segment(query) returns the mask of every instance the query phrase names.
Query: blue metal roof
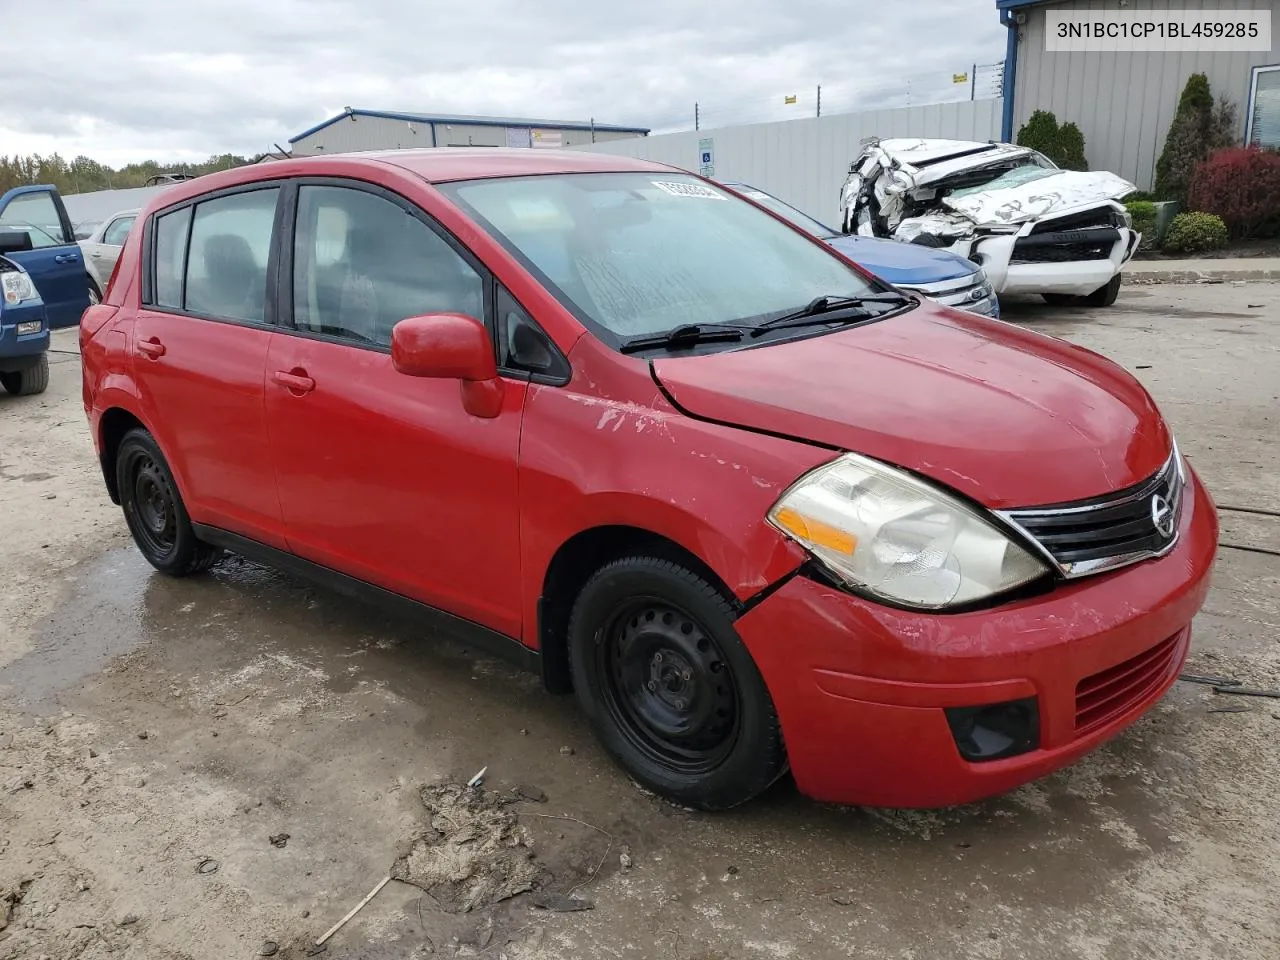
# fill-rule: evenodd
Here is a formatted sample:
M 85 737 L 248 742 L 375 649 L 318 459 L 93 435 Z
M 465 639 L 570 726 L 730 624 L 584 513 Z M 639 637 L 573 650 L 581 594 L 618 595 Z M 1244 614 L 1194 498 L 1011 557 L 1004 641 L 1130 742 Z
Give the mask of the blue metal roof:
M 1059 2 L 1063 2 L 1063 0 L 996 0 L 996 6 L 998 10 L 1008 10 Z
M 630 133 L 648 135 L 650 128 L 635 127 L 577 121 L 572 122 L 470 115 L 416 114 L 360 109 L 352 109 L 330 118 L 291 138 L 288 143 L 294 143 L 348 117 L 368 117 L 421 123 L 484 126 L 506 126 L 542 129 L 589 130 Z

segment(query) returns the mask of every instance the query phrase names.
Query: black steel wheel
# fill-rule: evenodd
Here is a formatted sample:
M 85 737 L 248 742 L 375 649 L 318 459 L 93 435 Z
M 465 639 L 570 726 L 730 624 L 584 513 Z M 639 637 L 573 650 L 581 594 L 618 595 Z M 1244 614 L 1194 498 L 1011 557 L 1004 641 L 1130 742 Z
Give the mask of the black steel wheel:
M 571 664 L 577 696 L 601 743 L 639 783 L 673 801 L 704 809 L 724 809 L 747 801 L 768 787 L 786 770 L 785 753 L 775 708 L 757 668 L 733 627 L 734 609 L 715 587 L 693 571 L 667 560 L 637 555 L 606 565 L 587 582 L 575 605 L 569 628 Z
M 119 447 L 116 458 L 117 489 L 127 524 L 138 548 L 149 562 L 160 571 L 175 576 L 184 576 L 207 570 L 221 555 L 218 549 L 202 542 L 196 537 L 172 474 L 154 438 L 144 430 L 136 429 L 126 434 Z
M 633 745 L 656 761 L 690 774 L 713 770 L 730 751 L 738 731 L 738 707 L 732 674 L 722 651 L 691 615 L 673 604 L 657 598 L 643 598 L 623 607 L 606 628 L 601 654 L 597 659 L 598 680 L 612 719 Z

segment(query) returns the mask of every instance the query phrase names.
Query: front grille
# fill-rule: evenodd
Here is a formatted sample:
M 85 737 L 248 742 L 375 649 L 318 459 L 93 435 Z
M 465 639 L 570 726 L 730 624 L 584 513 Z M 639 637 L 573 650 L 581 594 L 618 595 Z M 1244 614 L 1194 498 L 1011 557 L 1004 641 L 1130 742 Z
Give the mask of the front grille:
M 1081 229 L 1057 230 L 1030 235 L 1015 241 L 1011 259 L 1012 263 L 1070 262 L 1108 259 L 1121 234 L 1115 227 L 1092 227 Z
M 1076 577 L 1122 566 L 1165 553 L 1176 543 L 1184 486 L 1180 457 L 1176 448 L 1164 466 L 1148 480 L 1122 491 L 1085 501 L 1025 510 L 1003 511 L 1001 515 L 1037 543 L 1056 563 L 1065 576 Z
M 1128 712 L 1154 694 L 1178 667 L 1178 659 L 1187 634 L 1184 629 L 1153 647 L 1119 664 L 1080 680 L 1076 690 L 1075 731 L 1080 735 L 1107 724 Z

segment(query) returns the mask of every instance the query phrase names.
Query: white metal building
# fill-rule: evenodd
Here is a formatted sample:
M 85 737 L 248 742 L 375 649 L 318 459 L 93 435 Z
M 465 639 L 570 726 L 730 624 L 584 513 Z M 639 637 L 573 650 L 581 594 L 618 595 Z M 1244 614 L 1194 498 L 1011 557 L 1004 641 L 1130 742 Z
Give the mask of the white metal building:
M 649 128 L 632 127 L 588 122 L 572 122 L 458 115 L 413 114 L 348 108 L 342 113 L 328 119 L 289 140 L 293 155 L 299 157 L 371 150 L 434 147 L 542 147 L 557 148 L 646 136 Z
M 995 0 L 1002 21 L 1009 30 L 1005 67 L 1005 97 L 1001 139 L 1009 141 L 1037 108 L 1052 111 L 1060 123 L 1076 122 L 1086 137 L 1086 155 L 1091 169 L 1113 171 L 1147 189 L 1152 185 L 1155 167 L 1185 83 L 1191 74 L 1205 72 L 1215 98 L 1223 94 L 1237 105 L 1240 141 L 1280 148 L 1280 55 L 1275 50 L 1246 52 L 1176 51 L 1049 51 L 1047 41 L 1048 12 L 1052 10 L 1142 16 L 1157 22 L 1170 13 L 1270 11 L 1274 29 L 1280 26 L 1275 12 L 1280 0 Z

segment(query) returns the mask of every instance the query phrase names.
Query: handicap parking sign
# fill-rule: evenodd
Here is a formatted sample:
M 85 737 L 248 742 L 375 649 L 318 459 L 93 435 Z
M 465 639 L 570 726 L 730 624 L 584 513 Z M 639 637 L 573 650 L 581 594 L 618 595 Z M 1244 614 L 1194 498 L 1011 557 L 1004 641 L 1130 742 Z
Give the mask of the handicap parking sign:
M 712 154 L 710 150 L 703 150 L 701 156 L 701 160 L 702 164 L 711 164 Z

